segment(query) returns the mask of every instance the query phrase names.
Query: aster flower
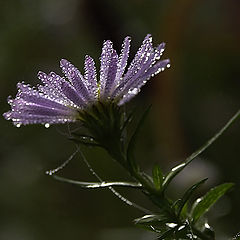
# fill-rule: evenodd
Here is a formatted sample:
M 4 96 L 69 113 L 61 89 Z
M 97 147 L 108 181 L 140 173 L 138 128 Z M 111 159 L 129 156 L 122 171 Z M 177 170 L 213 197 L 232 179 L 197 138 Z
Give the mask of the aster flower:
M 130 37 L 126 37 L 123 42 L 121 52 L 119 56 L 113 47 L 113 43 L 109 40 L 105 41 L 103 45 L 101 57 L 100 78 L 98 82 L 94 60 L 88 54 L 85 58 L 84 75 L 72 64 L 63 58 L 60 62 L 60 66 L 65 77 L 60 76 L 53 72 L 48 74 L 41 72 L 37 74 L 42 83 L 35 88 L 23 82 L 17 84 L 18 92 L 15 99 L 9 98 L 8 102 L 11 107 L 11 111 L 4 113 L 4 117 L 8 120 L 12 120 L 17 127 L 29 124 L 45 124 L 45 125 L 70 122 L 74 122 L 78 120 L 84 120 L 86 117 L 85 111 L 93 107 L 96 114 L 96 105 L 103 103 L 107 103 L 115 109 L 124 104 L 137 94 L 149 78 L 169 67 L 169 59 L 159 61 L 165 47 L 165 43 L 162 43 L 153 49 L 151 35 L 147 35 L 130 64 L 127 70 L 126 69 L 129 56 L 130 42 Z

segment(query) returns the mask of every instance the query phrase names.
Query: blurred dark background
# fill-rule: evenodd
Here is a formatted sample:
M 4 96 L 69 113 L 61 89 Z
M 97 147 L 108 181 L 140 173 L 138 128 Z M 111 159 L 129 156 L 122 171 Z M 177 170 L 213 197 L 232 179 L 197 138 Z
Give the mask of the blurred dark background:
M 25 0 L 12 1 L 0 0 L 0 95 L 1 113 L 8 111 L 7 96 L 16 94 L 16 83 L 23 80 L 35 86 L 38 82 L 36 75 L 39 70 L 60 72 L 58 61 L 62 58 L 67 58 L 82 70 L 85 53 L 98 60 L 103 40 L 112 39 L 118 52 L 124 37 L 128 35 L 132 37 L 131 57 L 135 52 L 147 33 L 151 32 L 155 45 L 164 40 L 168 44 L 163 58 L 171 58 L 171 68 L 160 74 L 150 81 L 129 105 L 138 107 L 140 111 L 152 102 L 153 106 L 138 143 L 137 156 L 144 169 L 149 172 L 154 163 L 159 163 L 165 171 L 181 161 L 200 146 L 227 122 L 240 106 L 240 69 L 239 64 L 240 44 L 240 4 L 239 0 L 132 0 L 128 1 L 106 0 L 43 0 L 39 1 Z M 134 227 L 132 220 L 143 215 L 140 211 L 130 208 L 106 190 L 86 191 L 73 186 L 58 182 L 45 175 L 45 171 L 56 167 L 69 157 L 74 151 L 74 144 L 59 132 L 66 131 L 66 127 L 51 127 L 47 129 L 42 126 L 30 126 L 17 128 L 1 117 L 0 122 L 1 130 L 0 147 L 0 240 L 64 239 L 115 240 L 123 239 L 140 240 L 154 239 L 152 235 Z M 240 231 L 239 213 L 240 215 L 239 194 L 240 119 L 220 138 L 220 139 L 197 159 L 180 175 L 171 188 L 170 195 L 176 197 L 180 195 L 187 186 L 204 177 L 209 177 L 208 181 L 198 194 L 203 194 L 212 186 L 225 182 L 236 182 L 236 188 L 220 201 L 208 215 L 217 233 L 217 239 L 226 239 Z M 84 149 L 85 154 L 98 173 L 104 178 L 110 180 L 128 179 L 120 168 L 110 160 L 106 153 L 100 150 Z M 63 176 L 80 180 L 95 181 L 78 156 L 61 172 Z M 132 200 L 150 208 L 150 203 L 143 197 L 134 191 L 120 191 Z

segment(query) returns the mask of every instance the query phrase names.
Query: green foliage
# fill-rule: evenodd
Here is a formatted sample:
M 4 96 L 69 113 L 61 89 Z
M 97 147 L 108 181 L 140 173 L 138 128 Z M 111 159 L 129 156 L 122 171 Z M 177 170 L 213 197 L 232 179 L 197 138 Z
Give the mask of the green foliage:
M 161 169 L 159 165 L 155 165 L 153 168 L 152 173 L 153 177 L 153 181 L 156 189 L 159 191 L 161 189 L 164 178 L 164 176 Z
M 152 231 L 158 234 L 157 239 L 164 239 L 168 240 L 181 239 L 215 240 L 214 230 L 210 227 L 204 215 L 215 203 L 217 200 L 233 187 L 233 183 L 226 183 L 218 186 L 212 189 L 204 196 L 196 200 L 191 207 L 192 194 L 208 179 L 204 179 L 196 183 L 187 189 L 180 199 L 174 200 L 168 198 L 166 191 L 171 181 L 194 159 L 205 150 L 220 137 L 223 133 L 240 115 L 240 110 L 231 118 L 223 128 L 201 147 L 187 158 L 184 162 L 174 167 L 171 171 L 166 174 L 163 173 L 159 165 L 155 165 L 152 170 L 152 177 L 141 170 L 135 158 L 134 153 L 136 146 L 136 142 L 141 128 L 150 110 L 150 107 L 143 113 L 129 141 L 128 137 L 125 133 L 134 114 L 130 114 L 126 119 L 122 110 L 114 104 L 99 103 L 99 105 L 95 106 L 80 114 L 83 120 L 83 124 L 88 130 L 89 135 L 85 135 L 73 133 L 71 140 L 84 145 L 101 147 L 108 151 L 111 157 L 118 161 L 136 182 L 105 182 L 91 169 L 98 182 L 85 182 L 73 180 L 54 175 L 51 175 L 57 180 L 79 186 L 82 188 L 92 189 L 99 188 L 109 188 L 113 193 L 130 206 L 134 206 L 148 214 L 134 220 L 134 223 L 144 229 Z M 154 212 L 144 208 L 130 201 L 117 192 L 113 187 L 123 187 L 140 189 L 157 208 Z
M 236 233 L 236 237 L 235 235 L 232 240 L 240 240 L 240 233 L 239 233 L 237 235 Z
M 204 215 L 214 204 L 218 199 L 224 195 L 227 191 L 231 189 L 234 185 L 233 183 L 224 183 L 226 184 L 222 184 L 216 187 L 211 189 L 207 194 L 202 197 L 197 199 L 194 203 L 191 212 L 191 216 L 193 223 L 196 223 L 200 217 Z
M 185 192 L 183 196 L 178 202 L 176 205 L 176 215 L 179 217 L 181 214 L 183 209 L 189 200 L 195 190 L 207 180 L 207 179 L 207 178 L 200 181 L 192 186 Z
M 127 160 L 130 167 L 133 171 L 139 171 L 139 168 L 137 164 L 135 159 L 134 152 L 136 144 L 136 141 L 139 134 L 139 132 L 149 112 L 151 108 L 151 106 L 149 106 L 142 115 L 131 138 L 130 138 L 127 149 Z
M 142 217 L 135 219 L 134 222 L 135 224 L 144 225 L 152 225 L 158 223 L 165 223 L 169 220 L 163 215 L 157 215 L 151 214 L 153 215 L 145 215 Z

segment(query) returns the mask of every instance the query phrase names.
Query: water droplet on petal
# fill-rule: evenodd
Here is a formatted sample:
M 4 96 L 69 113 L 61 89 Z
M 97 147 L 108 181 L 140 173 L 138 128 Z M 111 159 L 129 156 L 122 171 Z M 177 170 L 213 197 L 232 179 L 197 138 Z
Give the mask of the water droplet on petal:
M 139 92 L 138 89 L 139 88 L 132 88 L 134 89 L 130 89 L 128 92 L 128 94 L 132 94 L 135 95 Z
M 15 125 L 17 126 L 15 127 L 20 128 L 21 126 L 21 124 L 19 123 Z
M 167 68 L 171 68 L 169 67 L 172 65 L 168 64 L 166 66 Z
M 46 127 L 44 128 L 49 128 L 50 126 L 49 122 L 48 124 L 47 122 L 44 126 Z

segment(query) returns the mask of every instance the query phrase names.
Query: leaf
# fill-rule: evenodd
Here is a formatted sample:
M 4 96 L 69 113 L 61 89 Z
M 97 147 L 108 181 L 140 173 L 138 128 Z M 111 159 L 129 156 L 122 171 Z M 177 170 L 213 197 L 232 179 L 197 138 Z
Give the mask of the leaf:
M 134 153 L 134 149 L 136 144 L 136 140 L 138 136 L 139 132 L 140 129 L 144 122 L 151 108 L 151 106 L 149 106 L 145 111 L 141 117 L 141 118 L 138 123 L 136 128 L 129 142 L 127 149 L 127 160 L 131 168 L 136 171 L 138 170 L 138 166 L 135 160 Z
M 165 216 L 161 215 L 145 215 L 145 216 L 135 219 L 134 218 L 134 223 L 137 224 L 143 224 L 146 225 L 144 224 L 148 225 L 151 224 L 155 222 L 160 222 L 164 223 L 162 222 L 166 223 L 168 220 Z
M 234 185 L 233 183 L 224 183 L 226 184 L 222 184 L 216 187 L 211 189 L 208 193 L 201 198 L 197 199 L 194 203 L 191 212 L 191 216 L 193 220 L 194 223 L 196 223 L 200 217 L 206 213 L 214 204 L 218 199 L 224 195 L 227 191 L 231 189 Z
M 93 189 L 94 188 L 106 188 L 115 186 L 116 187 L 125 187 L 138 188 L 142 188 L 142 186 L 140 183 L 124 182 L 86 182 L 78 181 L 61 177 L 56 175 L 52 175 L 53 178 L 55 179 L 63 182 L 72 184 L 77 185 L 83 188 Z
M 75 143 L 79 143 L 87 146 L 100 146 L 94 139 L 93 137 L 85 135 L 78 134 L 76 133 L 72 133 L 73 136 L 69 137 L 68 139 L 75 142 Z
M 155 165 L 153 168 L 152 173 L 153 177 L 153 181 L 156 189 L 159 190 L 161 189 L 164 178 L 163 174 L 159 165 Z
M 121 129 L 121 132 L 123 132 L 125 128 L 126 128 L 129 123 L 130 125 L 131 120 L 132 121 L 134 114 L 136 110 L 136 109 L 130 113 L 124 122 Z
M 176 228 L 174 228 L 169 230 L 168 230 L 158 237 L 157 239 L 160 240 L 170 239 L 170 238 L 167 237 L 173 236 L 171 235 L 175 232 Z M 172 237 L 171 240 L 172 239 L 173 239 Z
M 173 168 L 166 176 L 163 183 L 163 190 L 165 190 L 168 185 L 176 175 L 180 172 L 194 159 L 203 152 L 219 138 L 232 124 L 240 115 L 240 110 L 237 111 L 237 112 L 224 126 L 211 138 L 202 146 L 196 151 L 192 154 L 182 163 Z
M 183 196 L 177 204 L 176 206 L 177 210 L 177 216 L 179 217 L 181 214 L 181 212 L 187 202 L 192 195 L 195 190 L 202 184 L 207 180 L 207 179 L 207 178 L 200 181 L 192 186 L 185 192 Z

